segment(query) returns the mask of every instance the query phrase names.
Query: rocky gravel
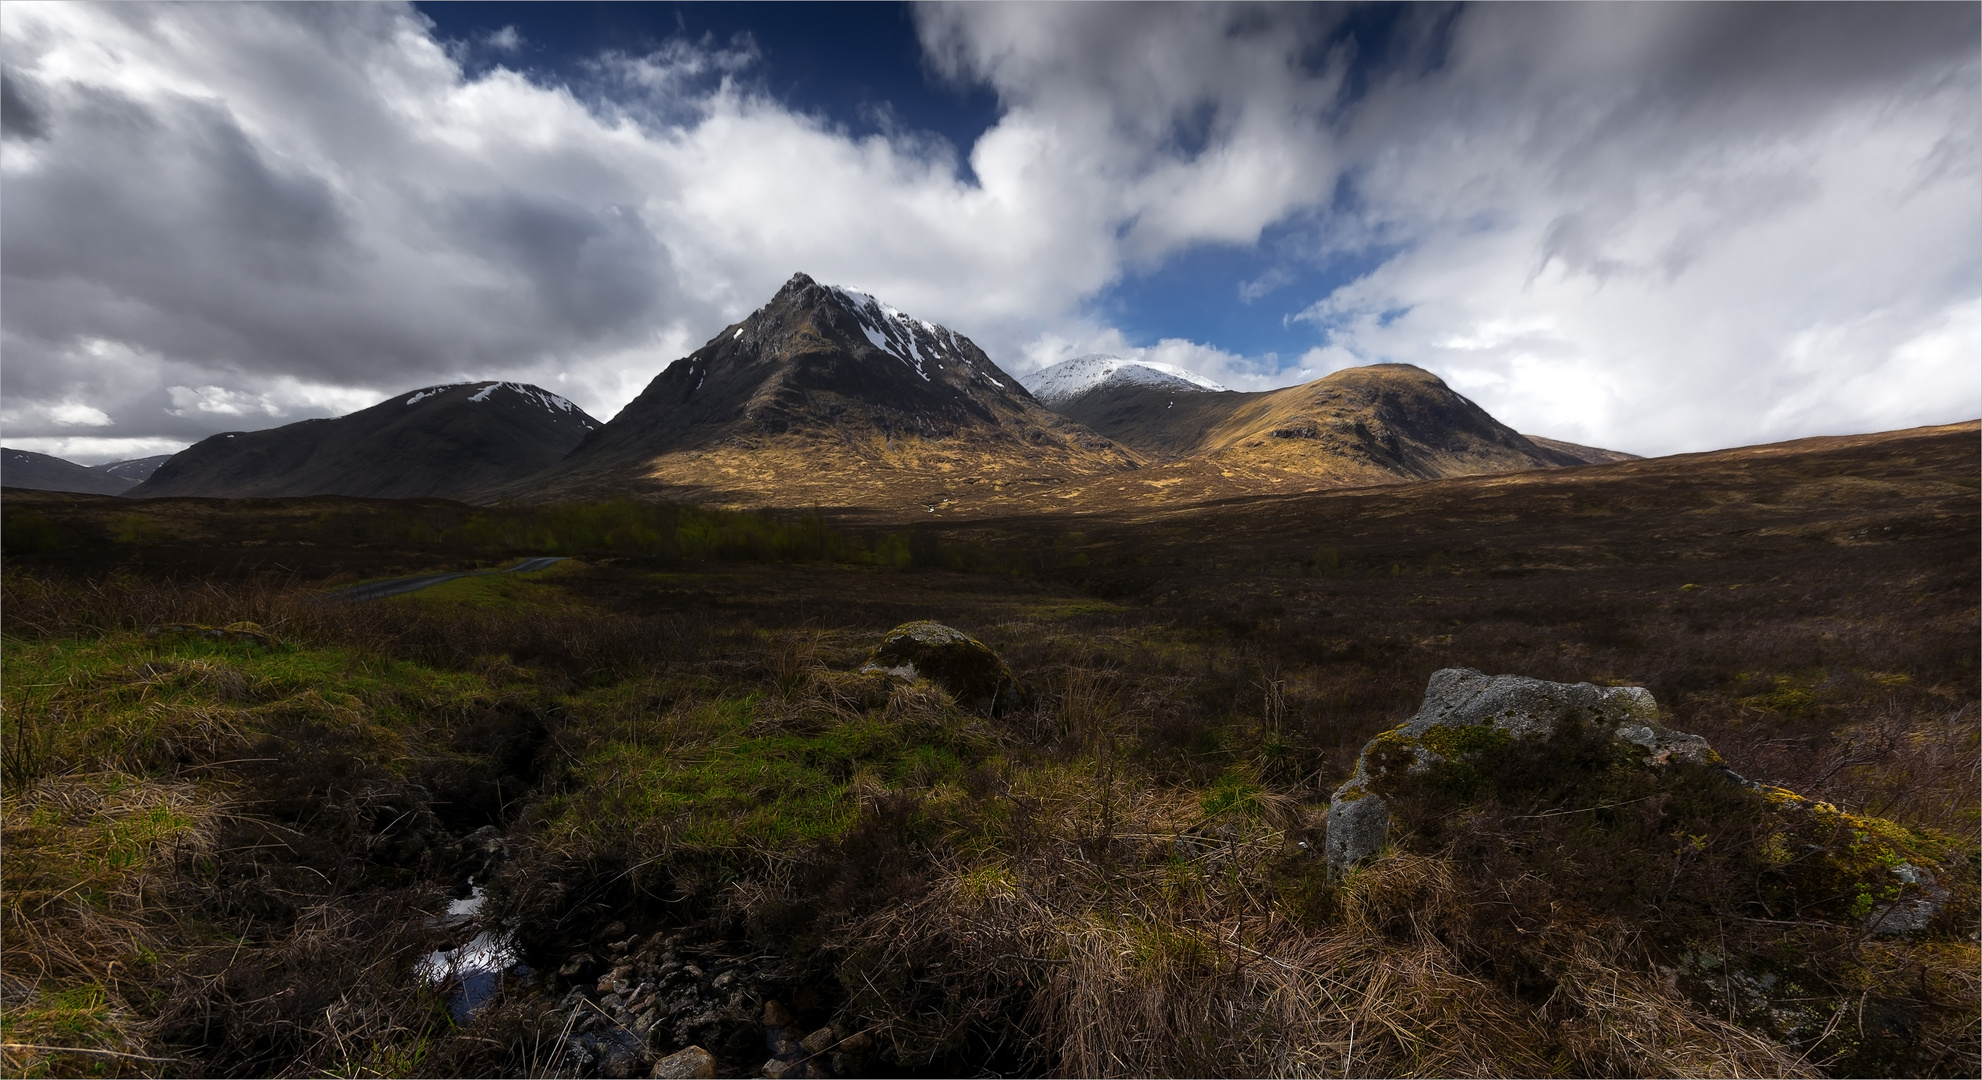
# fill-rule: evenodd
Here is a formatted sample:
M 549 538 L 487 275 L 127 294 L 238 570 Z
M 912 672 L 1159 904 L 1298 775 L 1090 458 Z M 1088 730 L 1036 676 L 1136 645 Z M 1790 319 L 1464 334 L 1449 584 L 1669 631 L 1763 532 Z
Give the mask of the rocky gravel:
M 576 1077 L 672 1077 L 734 1075 L 800 1078 L 862 1075 L 874 1046 L 871 1034 L 831 1024 L 818 993 L 805 987 L 783 958 L 770 955 L 725 955 L 719 948 L 690 943 L 681 934 L 632 936 L 607 946 L 605 955 L 576 954 L 556 973 L 569 988 L 559 1003 L 567 1015 L 559 1073 Z

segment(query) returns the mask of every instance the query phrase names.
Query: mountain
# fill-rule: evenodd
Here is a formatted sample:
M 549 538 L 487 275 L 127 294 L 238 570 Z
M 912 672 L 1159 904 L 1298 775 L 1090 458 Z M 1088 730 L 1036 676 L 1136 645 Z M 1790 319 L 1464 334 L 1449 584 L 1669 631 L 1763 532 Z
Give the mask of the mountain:
M 136 497 L 190 496 L 267 497 L 330 494 L 366 497 L 459 497 L 534 473 L 557 462 L 600 424 L 568 400 L 531 385 L 506 382 L 477 382 L 427 387 L 343 417 L 308 420 L 272 429 L 214 435 L 174 456 L 128 493 Z
M 542 499 L 601 496 L 630 490 L 742 504 L 934 509 L 966 495 L 1033 487 L 1079 475 L 1136 468 L 1137 458 L 1088 429 L 1048 410 L 964 335 L 913 317 L 863 292 L 821 284 L 796 273 L 766 305 L 659 373 L 639 396 L 547 473 L 488 492 L 489 497 Z
M 1343 370 L 1304 385 L 1258 393 L 1217 392 L 1135 384 L 1097 385 L 1058 406 L 1063 414 L 1160 463 L 1196 458 L 1225 469 L 1265 470 L 1302 475 L 1335 485 L 1367 484 L 1585 464 L 1591 455 L 1612 453 L 1565 444 L 1542 445 L 1506 427 L 1430 373 L 1409 364 L 1382 364 Z
M 1071 404 L 1092 393 L 1127 388 L 1145 388 L 1186 393 L 1199 391 L 1220 392 L 1227 388 L 1192 372 L 1167 364 L 1103 354 L 1089 354 L 1059 363 L 1022 377 L 1020 381 L 1041 404 L 1064 413 Z
M 155 470 L 175 455 L 166 454 L 134 459 L 129 459 L 99 466 L 93 468 L 108 475 L 127 480 L 134 485 L 148 479 Z
M 106 468 L 88 467 L 46 454 L 10 448 L 0 449 L 0 484 L 9 487 L 109 495 L 123 494 L 135 485 L 135 480 L 108 473 Z

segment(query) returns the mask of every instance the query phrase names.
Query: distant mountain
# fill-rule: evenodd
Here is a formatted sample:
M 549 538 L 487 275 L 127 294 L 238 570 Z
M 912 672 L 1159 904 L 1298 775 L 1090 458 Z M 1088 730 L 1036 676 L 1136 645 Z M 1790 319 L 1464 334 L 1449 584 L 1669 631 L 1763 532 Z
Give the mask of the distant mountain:
M 0 449 L 0 486 L 92 494 L 117 495 L 126 493 L 138 481 L 109 473 L 105 469 L 88 467 L 46 454 L 10 448 Z
M 1048 410 L 967 338 L 856 290 L 827 286 L 798 273 L 763 307 L 660 372 L 636 399 L 546 474 L 489 493 L 524 498 L 588 497 L 632 490 L 749 504 L 935 508 L 963 495 L 1136 467 L 1137 458 L 1085 428 Z
M 272 429 L 213 435 L 171 458 L 128 494 L 137 497 L 189 496 L 266 497 L 330 494 L 366 497 L 460 497 L 537 472 L 557 462 L 600 424 L 570 401 L 531 385 L 506 382 L 476 382 L 428 387 L 339 418 L 308 420 Z
M 1539 444 L 1503 425 L 1430 373 L 1411 365 L 1383 364 L 1340 371 L 1301 386 L 1256 393 L 1189 391 L 1160 386 L 1104 383 L 1066 401 L 1058 410 L 1129 448 L 1160 462 L 1199 458 L 1220 466 L 1275 470 L 1321 479 L 1332 485 L 1363 484 L 1586 464 L 1593 448 L 1560 449 Z
M 1192 372 L 1167 364 L 1096 353 L 1070 359 L 1021 377 L 1020 381 L 1041 403 L 1052 409 L 1063 412 L 1074 402 L 1094 392 L 1130 388 L 1146 388 L 1187 393 L 1199 391 L 1220 392 L 1227 388 Z
M 1623 452 L 1592 447 L 1535 435 L 1529 434 L 1524 436 L 1544 449 L 1575 459 L 1578 464 L 1608 464 L 1626 461 L 1642 460 L 1642 456 Z
M 134 484 L 139 483 L 149 478 L 156 469 L 175 455 L 166 454 L 134 459 L 129 459 L 99 466 L 93 468 L 108 475 L 127 480 Z

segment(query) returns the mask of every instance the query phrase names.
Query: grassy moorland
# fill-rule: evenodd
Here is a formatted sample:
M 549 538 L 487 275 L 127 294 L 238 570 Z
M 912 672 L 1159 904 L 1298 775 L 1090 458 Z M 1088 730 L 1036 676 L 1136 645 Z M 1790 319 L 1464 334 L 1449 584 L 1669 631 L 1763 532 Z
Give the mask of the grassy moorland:
M 1153 510 L 895 525 L 819 515 L 731 514 L 647 504 L 491 508 L 352 500 L 130 501 L 9 492 L 5 523 L 0 1000 L 10 1074 L 542 1075 L 563 1064 L 561 1036 L 611 1026 L 572 991 L 686 959 L 866 1051 L 863 1072 L 1193 1075 L 1972 1075 L 1978 1063 L 1978 475 L 1974 425 L 1954 429 L 1565 471 Z M 1332 882 L 1316 857 L 1328 801 L 1365 741 L 1413 711 L 1432 670 L 1450 666 L 1650 687 L 1670 726 L 1706 736 L 1735 770 L 1822 800 L 1863 859 L 1933 861 L 1954 893 L 1942 923 L 1915 939 L 1866 936 L 1856 920 L 1880 896 L 1843 890 L 1791 911 L 1768 906 L 1785 836 L 1713 815 L 1710 796 L 1621 814 L 1551 815 L 1539 781 L 1514 779 L 1446 819 L 1409 822 L 1385 858 Z M 898 686 L 856 670 L 889 626 L 937 618 L 982 638 L 1037 690 L 1037 708 L 990 719 L 926 684 Z M 465 1023 L 413 974 L 418 958 L 461 937 L 438 918 L 471 874 L 535 970 Z M 536 553 L 577 556 L 543 575 L 470 578 L 365 606 L 317 603 L 321 590 L 363 579 L 485 565 Z M 716 1019 L 701 1028 L 725 1073 L 755 1072 L 766 1047 Z M 1793 976 L 1798 992 L 1757 996 L 1743 980 Z

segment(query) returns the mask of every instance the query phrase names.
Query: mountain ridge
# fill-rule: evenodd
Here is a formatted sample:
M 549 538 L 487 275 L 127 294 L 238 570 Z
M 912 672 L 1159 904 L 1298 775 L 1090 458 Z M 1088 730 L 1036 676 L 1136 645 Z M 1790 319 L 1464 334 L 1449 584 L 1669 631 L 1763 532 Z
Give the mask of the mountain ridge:
M 599 424 L 569 400 L 532 385 L 501 380 L 425 386 L 339 418 L 307 420 L 261 431 L 220 433 L 180 452 L 127 493 L 133 496 L 271 497 L 328 494 L 373 497 L 460 497 L 486 486 L 526 476 L 558 461 Z

